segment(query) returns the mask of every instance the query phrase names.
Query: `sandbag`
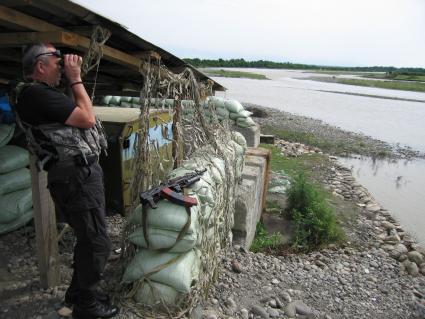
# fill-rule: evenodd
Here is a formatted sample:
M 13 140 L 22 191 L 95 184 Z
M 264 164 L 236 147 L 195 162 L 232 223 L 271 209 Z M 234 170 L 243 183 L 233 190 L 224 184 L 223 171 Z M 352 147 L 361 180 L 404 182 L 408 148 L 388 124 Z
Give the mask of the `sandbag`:
M 180 292 L 189 293 L 192 282 L 197 280 L 199 272 L 199 264 L 198 257 L 194 250 L 182 254 L 176 253 L 160 253 L 152 251 L 146 249 L 142 249 L 136 254 L 128 265 L 123 275 L 122 282 L 126 283 L 130 283 L 140 279 L 147 275 L 149 279 L 172 287 Z M 160 271 L 153 273 L 150 272 L 160 266 L 164 267 Z M 169 266 L 165 264 L 170 263 Z
M 237 113 L 230 113 L 229 117 L 234 120 L 238 119 L 239 118 L 245 118 L 250 117 L 253 113 L 249 111 L 245 110 L 243 110 Z
M 162 284 L 154 281 L 150 281 L 144 283 L 136 293 L 134 299 L 137 303 L 155 308 L 161 309 L 164 305 L 169 309 L 176 307 L 178 307 L 179 303 L 178 301 L 184 296 L 173 288 L 167 285 Z
M 131 103 L 134 104 L 139 104 L 139 106 L 141 102 L 140 101 L 140 97 L 132 97 L 131 99 Z
M 112 96 L 108 95 L 109 96 L 104 96 L 102 100 L 102 104 L 105 105 L 109 105 L 110 103 L 111 98 L 112 100 Z
M 118 106 L 120 105 L 121 97 L 119 96 L 112 96 L 109 101 L 109 105 Z
M 253 119 L 249 117 L 247 118 L 238 118 L 236 121 L 236 125 L 240 127 L 246 128 L 247 127 L 255 126 L 257 124 L 252 120 Z
M 0 195 L 2 195 L 13 192 L 23 189 L 29 188 L 31 185 L 31 179 L 29 169 L 23 168 L 4 174 L 0 174 Z
M 21 216 L 10 223 L 4 224 L 0 224 L 0 235 L 13 231 L 27 224 L 33 217 L 33 211 L 32 209 L 26 212 Z
M 126 108 L 131 108 L 132 106 L 132 104 L 130 102 L 122 101 L 121 100 L 120 105 L 121 107 Z
M 12 145 L 6 145 L 0 148 L 0 174 L 7 173 L 18 169 L 23 168 L 29 165 L 29 155 L 28 151 L 20 147 Z
M 120 103 L 124 102 L 131 103 L 132 101 L 132 97 L 128 96 L 122 96 L 120 101 L 122 102 Z
M 207 101 L 212 103 L 214 107 L 219 108 L 225 108 L 225 99 L 221 97 L 211 96 L 209 96 Z
M 6 194 L 7 195 L 0 195 L 0 223 L 4 224 L 9 223 L 13 221 L 21 216 L 26 212 L 31 209 L 32 205 L 32 192 L 31 187 L 27 189 L 18 191 Z
M 236 131 L 232 131 L 232 139 L 240 145 L 245 148 L 247 147 L 247 143 L 245 138 L 241 133 Z
M 240 102 L 235 100 L 226 100 L 225 102 L 225 106 L 229 112 L 235 113 L 239 113 L 240 111 L 244 110 L 244 108 Z
M 184 206 L 175 204 L 165 199 L 161 199 L 157 204 L 158 208 L 154 209 L 147 207 L 147 226 L 150 227 L 159 228 L 165 230 L 175 231 L 179 232 L 185 225 L 188 219 L 188 215 Z M 140 226 L 142 225 L 142 205 L 138 205 L 131 215 L 128 222 L 133 225 Z M 192 234 L 198 226 L 196 222 L 198 214 L 199 206 L 193 206 L 191 209 L 191 224 L 187 232 L 188 234 Z
M 198 232 L 193 232 L 190 234 L 185 234 L 176 244 L 176 240 L 179 235 L 179 232 L 172 231 L 166 230 L 150 227 L 148 227 L 147 232 L 148 233 L 149 249 L 154 250 L 165 249 L 172 248 L 166 252 L 186 252 L 190 250 L 195 246 L 198 236 Z M 143 227 L 138 227 L 133 233 L 128 236 L 128 239 L 133 243 L 139 246 L 144 248 L 148 248 L 145 240 L 144 235 Z
M 218 116 L 223 118 L 225 119 L 229 118 L 229 112 L 226 108 L 222 108 L 220 107 L 216 109 L 216 111 Z
M 9 142 L 13 136 L 14 132 L 15 124 L 0 124 L 0 147 L 2 147 L 8 143 L 10 143 Z

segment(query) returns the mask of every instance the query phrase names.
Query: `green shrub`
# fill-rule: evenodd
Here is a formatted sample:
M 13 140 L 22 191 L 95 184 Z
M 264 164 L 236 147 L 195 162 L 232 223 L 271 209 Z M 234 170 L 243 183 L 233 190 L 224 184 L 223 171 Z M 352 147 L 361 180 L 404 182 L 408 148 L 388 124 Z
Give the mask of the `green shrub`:
M 282 241 L 282 235 L 278 232 L 271 234 L 268 233 L 264 226 L 261 222 L 259 222 L 256 227 L 256 232 L 254 240 L 250 248 L 251 252 L 258 252 L 266 250 L 273 250 L 279 247 Z
M 317 187 L 307 181 L 302 172 L 294 181 L 288 191 L 288 200 L 287 217 L 292 220 L 294 225 L 293 248 L 301 250 L 309 250 L 340 240 L 342 236 L 342 231 L 337 223 L 333 209 L 328 204 L 324 193 L 320 192 Z

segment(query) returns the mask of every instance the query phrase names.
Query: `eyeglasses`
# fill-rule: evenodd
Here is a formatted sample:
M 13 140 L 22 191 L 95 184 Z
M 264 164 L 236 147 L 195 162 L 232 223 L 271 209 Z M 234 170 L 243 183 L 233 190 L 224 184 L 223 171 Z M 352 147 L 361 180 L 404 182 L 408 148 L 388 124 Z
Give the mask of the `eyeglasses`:
M 55 51 L 42 53 L 37 55 L 35 58 L 35 60 L 39 58 L 39 57 L 44 55 L 55 56 L 59 58 L 62 58 L 62 55 L 60 50 L 57 50 Z

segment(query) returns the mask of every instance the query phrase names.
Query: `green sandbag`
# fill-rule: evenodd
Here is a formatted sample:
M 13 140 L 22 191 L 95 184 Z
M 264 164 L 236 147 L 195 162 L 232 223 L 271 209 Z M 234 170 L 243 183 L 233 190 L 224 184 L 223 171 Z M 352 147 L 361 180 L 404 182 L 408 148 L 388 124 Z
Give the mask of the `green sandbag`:
M 225 102 L 225 106 L 229 112 L 234 113 L 238 113 L 243 110 L 244 110 L 244 108 L 241 103 L 235 100 L 226 100 Z
M 16 219 L 10 223 L 6 224 L 0 224 L 0 235 L 13 231 L 22 227 L 28 223 L 33 217 L 33 210 L 31 209 L 25 213 L 17 219 Z
M 136 104 L 140 104 L 141 102 L 140 101 L 140 97 L 132 97 L 131 99 L 131 103 Z
M 122 282 L 127 283 L 133 282 L 147 275 L 149 279 L 172 287 L 180 292 L 187 293 L 189 292 L 193 281 L 197 280 L 199 272 L 199 264 L 198 257 L 193 249 L 184 254 L 174 253 L 160 253 L 152 251 L 146 249 L 142 249 L 136 254 L 128 265 L 123 276 Z M 161 266 L 165 267 L 157 272 L 150 274 L 151 271 Z M 169 261 L 170 265 L 166 265 Z
M 13 221 L 21 216 L 32 207 L 32 192 L 31 187 L 27 189 L 18 191 L 6 194 L 7 195 L 0 195 L 0 223 L 5 224 L 9 223 Z
M 20 147 L 12 145 L 6 145 L 0 148 L 0 174 L 7 173 L 18 169 L 23 168 L 29 165 L 29 155 L 28 151 Z
M 254 126 L 256 125 L 252 118 L 248 117 L 249 118 L 238 118 L 236 121 L 236 125 L 240 127 L 246 128 L 249 127 Z
M 173 288 L 167 285 L 162 284 L 154 281 L 144 282 L 144 283 L 135 294 L 134 299 L 137 303 L 157 309 L 165 310 L 172 309 L 179 307 L 179 301 L 183 300 L 184 294 L 178 292 Z
M 217 114 L 220 118 L 220 116 L 224 118 L 229 118 L 229 111 L 225 108 L 221 108 L 221 107 L 216 109 Z
M 124 102 L 131 103 L 132 101 L 132 97 L 126 96 L 122 96 L 121 99 L 121 103 Z
M 109 105 L 110 103 L 111 98 L 112 100 L 112 96 L 108 95 L 109 96 L 104 96 L 102 100 L 102 104 L 105 105 Z
M 2 147 L 8 143 L 10 143 L 9 142 L 13 136 L 14 132 L 15 124 L 8 125 L 6 124 L 0 124 L 0 147 Z
M 124 108 L 131 108 L 132 106 L 132 104 L 128 102 L 124 101 L 121 101 L 120 106 Z
M 246 118 L 250 117 L 253 113 L 249 111 L 245 110 L 243 110 L 237 113 L 230 113 L 229 117 L 234 120 L 237 120 L 239 118 Z
M 223 98 L 222 97 L 210 96 L 207 100 L 208 103 L 212 102 L 213 106 L 217 108 L 225 108 L 225 101 L 227 101 Z
M 20 190 L 28 188 L 31 186 L 31 181 L 30 172 L 27 168 L 23 168 L 4 174 L 0 174 L 0 195 L 2 195 Z
M 245 138 L 241 133 L 236 131 L 232 131 L 232 139 L 240 145 L 245 148 L 247 147 L 247 143 Z
M 121 97 L 119 96 L 112 96 L 109 101 L 109 105 L 118 106 L 120 105 Z
M 147 227 L 150 227 L 179 232 L 185 225 L 188 219 L 188 215 L 184 206 L 175 204 L 165 199 L 161 199 L 157 204 L 157 208 L 153 209 L 147 206 Z M 142 225 L 142 205 L 138 205 L 131 215 L 128 222 L 133 225 Z M 197 219 L 199 207 L 194 205 L 191 209 L 191 224 L 187 232 L 189 235 L 198 229 Z
M 197 232 L 184 235 L 176 244 L 176 240 L 179 235 L 179 232 L 172 231 L 149 227 L 147 233 L 148 233 L 149 249 L 154 250 L 165 249 L 172 248 L 166 252 L 173 252 L 177 253 L 186 252 L 190 250 L 195 246 L 197 239 Z M 128 239 L 133 243 L 139 246 L 144 248 L 148 248 L 145 241 L 143 227 L 138 227 L 133 233 L 128 236 Z M 174 243 L 176 245 L 173 247 Z

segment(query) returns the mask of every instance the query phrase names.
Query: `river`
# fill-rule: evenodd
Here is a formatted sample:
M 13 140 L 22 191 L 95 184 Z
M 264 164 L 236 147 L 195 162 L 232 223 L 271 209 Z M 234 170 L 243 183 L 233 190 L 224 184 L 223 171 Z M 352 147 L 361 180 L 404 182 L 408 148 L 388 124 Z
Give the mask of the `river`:
M 271 80 L 260 80 L 215 77 L 214 79 L 227 88 L 228 92 L 216 94 L 244 102 L 248 102 L 275 108 L 296 114 L 312 117 L 346 130 L 364 134 L 394 144 L 398 143 L 425 153 L 425 93 L 364 87 L 308 80 L 308 76 L 321 76 L 315 73 L 293 70 L 237 69 L 266 75 Z M 394 162 L 382 161 L 373 161 L 369 159 L 339 159 L 347 166 L 352 168 L 353 174 L 360 183 L 367 187 L 378 202 L 391 213 L 404 227 L 416 237 L 421 244 L 425 244 L 425 160 L 398 161 Z M 407 100 L 394 100 L 390 98 L 403 99 Z

